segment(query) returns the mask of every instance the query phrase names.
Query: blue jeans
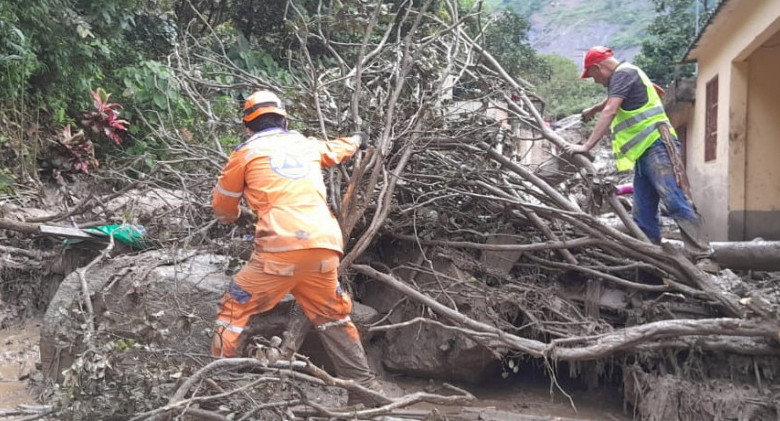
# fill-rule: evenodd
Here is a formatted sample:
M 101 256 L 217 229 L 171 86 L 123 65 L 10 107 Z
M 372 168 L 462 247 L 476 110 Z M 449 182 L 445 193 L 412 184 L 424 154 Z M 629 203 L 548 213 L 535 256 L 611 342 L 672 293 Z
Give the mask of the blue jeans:
M 676 181 L 671 160 L 663 142 L 659 139 L 650 146 L 636 162 L 633 186 L 634 190 L 634 209 L 633 216 L 636 223 L 652 242 L 659 244 L 661 239 L 658 204 L 662 201 L 670 217 L 674 219 L 680 228 L 682 237 L 688 249 L 695 255 L 707 254 L 709 247 L 702 235 L 699 218 L 692 204 L 686 197 L 684 193 Z

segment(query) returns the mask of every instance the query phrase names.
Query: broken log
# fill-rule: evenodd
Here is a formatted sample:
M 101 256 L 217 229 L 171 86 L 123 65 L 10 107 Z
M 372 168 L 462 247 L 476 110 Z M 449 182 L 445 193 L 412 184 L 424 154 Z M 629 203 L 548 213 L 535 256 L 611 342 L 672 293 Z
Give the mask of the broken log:
M 726 242 L 711 242 L 710 245 L 713 250 L 713 258 L 721 267 L 730 269 L 743 270 L 776 271 L 780 270 L 780 241 L 765 241 Z M 676 240 L 664 240 L 679 250 L 683 250 L 683 245 L 682 241 Z
M 16 231 L 29 234 L 39 234 L 39 225 L 25 222 L 18 221 L 2 218 L 0 218 L 0 229 L 5 230 L 9 230 Z

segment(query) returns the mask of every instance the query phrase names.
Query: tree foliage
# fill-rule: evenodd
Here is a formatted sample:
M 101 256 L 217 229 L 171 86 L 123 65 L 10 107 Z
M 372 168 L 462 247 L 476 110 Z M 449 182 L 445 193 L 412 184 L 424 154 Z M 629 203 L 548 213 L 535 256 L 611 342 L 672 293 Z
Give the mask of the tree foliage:
M 577 65 L 569 59 L 555 55 L 539 55 L 531 46 L 528 40 L 529 23 L 528 19 L 509 9 L 497 15 L 485 34 L 485 48 L 491 52 L 511 76 L 527 80 L 536 86 L 535 92 L 546 104 L 545 115 L 554 120 L 577 113 L 603 99 L 604 94 L 603 89 L 597 85 L 579 79 Z
M 184 130 L 199 139 L 215 139 L 226 147 L 239 139 L 230 128 L 243 98 L 261 85 L 281 87 L 292 103 L 292 108 L 308 103 L 310 94 L 288 89 L 310 78 L 314 68 L 342 69 L 357 58 L 360 50 L 342 48 L 334 55 L 334 47 L 361 44 L 376 5 L 372 2 L 315 1 L 161 0 L 107 0 L 99 3 L 87 0 L 43 0 L 35 2 L 2 2 L 0 10 L 0 107 L 11 110 L 20 127 L 30 124 L 29 110 L 39 110 L 36 116 L 46 133 L 23 131 L 8 135 L 14 139 L 14 149 L 34 166 L 35 156 L 28 153 L 42 137 L 58 138 L 66 125 L 83 126 L 80 112 L 90 106 L 90 93 L 100 88 L 111 94 L 113 99 L 124 106 L 122 118 L 131 122 L 121 144 L 94 144 L 99 158 L 119 151 L 165 158 L 168 149 L 162 138 L 170 131 Z M 486 50 L 491 51 L 511 76 L 540 83 L 551 79 L 552 68 L 534 52 L 528 41 L 529 22 L 518 13 L 510 10 L 491 16 L 473 1 L 457 1 L 457 10 L 447 1 L 433 0 L 429 7 L 432 16 L 444 23 L 473 12 L 475 19 L 467 19 L 463 26 Z M 410 4 L 399 0 L 384 3 L 368 41 L 375 43 L 404 38 L 413 26 L 411 19 L 399 19 L 397 12 L 408 7 L 419 7 L 426 2 L 414 1 Z M 180 45 L 196 46 L 202 55 L 184 67 L 180 61 L 194 59 Z M 423 22 L 420 31 L 431 31 L 432 22 Z M 185 78 L 175 68 L 192 68 Z M 209 90 L 192 88 L 208 80 Z M 425 58 L 415 65 L 425 67 L 433 66 Z M 225 72 L 224 58 L 235 72 Z M 306 50 L 302 57 L 290 53 Z M 460 81 L 470 83 L 468 75 Z M 484 34 L 479 26 L 487 24 Z
M 17 56 L 24 60 L 24 66 L 14 66 L 17 80 L 26 92 L 45 110 L 56 115 L 64 110 L 74 112 L 87 103 L 88 93 L 102 83 L 110 83 L 114 70 L 138 61 L 154 51 L 153 45 L 165 44 L 159 10 L 151 8 L 155 2 L 138 0 L 128 1 L 91 1 L 42 0 L 34 2 L 4 2 L 0 9 L 0 28 L 4 33 L 2 54 L 7 58 Z M 4 101 L 14 97 L 5 94 L 13 94 L 16 87 L 4 84 L 0 89 Z
M 647 29 L 651 37 L 644 41 L 640 52 L 635 59 L 634 62 L 645 71 L 652 80 L 661 85 L 666 85 L 672 81 L 693 75 L 694 69 L 693 64 L 681 64 L 681 60 L 696 36 L 696 7 L 700 7 L 699 20 L 699 26 L 706 22 L 708 15 L 706 6 L 697 6 L 698 0 L 653 0 L 656 7 L 657 16 Z
M 491 51 L 507 72 L 514 77 L 527 78 L 531 77 L 540 80 L 550 79 L 550 68 L 547 63 L 539 58 L 536 52 L 531 46 L 528 39 L 528 32 L 531 25 L 525 17 L 510 9 L 497 14 L 493 23 L 488 28 L 485 35 L 485 48 Z
M 604 88 L 594 83 L 590 79 L 584 80 L 579 78 L 579 71 L 577 65 L 569 59 L 555 55 L 542 55 L 541 58 L 550 69 L 550 78 L 538 82 L 536 91 L 547 103 L 546 114 L 555 120 L 580 112 L 584 109 L 597 103 L 603 99 L 605 95 Z

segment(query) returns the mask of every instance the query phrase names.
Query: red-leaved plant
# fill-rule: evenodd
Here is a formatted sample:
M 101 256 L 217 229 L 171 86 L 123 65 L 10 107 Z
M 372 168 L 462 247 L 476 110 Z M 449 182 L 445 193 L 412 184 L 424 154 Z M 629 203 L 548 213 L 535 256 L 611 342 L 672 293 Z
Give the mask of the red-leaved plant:
M 71 128 L 69 124 L 64 129 L 59 143 L 63 149 L 59 155 L 52 160 L 52 165 L 58 168 L 75 172 L 87 173 L 98 166 L 98 162 L 94 155 L 93 143 L 85 137 L 83 131 L 79 130 L 76 134 L 71 134 Z
M 101 87 L 96 90 L 91 92 L 93 99 L 94 111 L 82 111 L 82 117 L 81 124 L 84 128 L 89 130 L 95 135 L 104 134 L 115 142 L 117 145 L 122 143 L 123 139 L 119 136 L 118 131 L 127 131 L 126 125 L 130 122 L 118 118 L 119 110 L 123 108 L 120 104 L 107 102 L 111 94 L 106 93 Z

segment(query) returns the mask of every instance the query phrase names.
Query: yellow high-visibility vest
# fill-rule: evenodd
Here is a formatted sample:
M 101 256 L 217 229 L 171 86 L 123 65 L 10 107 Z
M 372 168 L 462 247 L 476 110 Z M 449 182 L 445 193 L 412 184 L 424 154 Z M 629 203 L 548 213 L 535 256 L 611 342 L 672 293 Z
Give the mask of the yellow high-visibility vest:
M 641 69 L 629 63 L 621 63 L 615 70 L 615 72 L 631 69 L 636 70 L 646 88 L 648 100 L 641 108 L 629 111 L 619 108 L 611 124 L 611 128 L 613 135 L 613 151 L 616 156 L 616 164 L 618 171 L 625 171 L 633 168 L 637 159 L 660 137 L 656 127 L 661 123 L 667 123 L 673 136 L 677 136 L 669 121 L 664 109 L 663 104 L 651 81 Z

